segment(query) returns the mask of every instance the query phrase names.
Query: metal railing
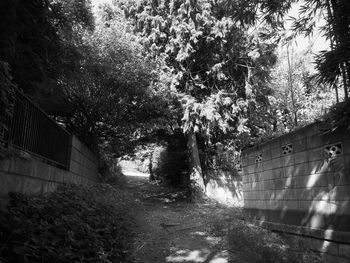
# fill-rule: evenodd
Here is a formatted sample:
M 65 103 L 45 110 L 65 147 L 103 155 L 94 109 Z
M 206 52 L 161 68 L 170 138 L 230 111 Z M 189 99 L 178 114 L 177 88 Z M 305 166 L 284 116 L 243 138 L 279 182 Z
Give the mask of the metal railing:
M 5 144 L 10 145 L 35 155 L 62 168 L 68 169 L 69 165 L 71 146 L 71 135 L 65 129 L 60 126 L 41 109 L 32 102 L 29 98 L 19 91 L 17 89 L 14 104 L 12 110 L 12 115 L 7 122 L 8 130 L 4 130 L 0 131 L 0 138 Z

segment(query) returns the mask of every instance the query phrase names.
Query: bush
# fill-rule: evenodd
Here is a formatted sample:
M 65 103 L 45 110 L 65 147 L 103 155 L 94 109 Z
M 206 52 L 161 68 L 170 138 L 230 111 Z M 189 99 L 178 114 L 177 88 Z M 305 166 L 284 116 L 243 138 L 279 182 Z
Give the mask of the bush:
M 320 258 L 310 251 L 306 250 L 302 243 L 293 240 L 285 241 L 280 235 L 259 227 L 236 220 L 230 227 L 228 233 L 228 244 L 230 248 L 230 252 L 231 258 L 243 263 L 265 263 L 273 262 L 284 263 L 317 263 L 321 262 Z
M 350 130 L 350 99 L 346 100 L 346 101 L 336 104 L 330 108 L 329 112 L 322 116 L 321 121 L 322 130 L 326 132 L 329 131 L 333 131 L 337 129 L 338 128 L 342 128 Z
M 129 206 L 126 194 L 107 185 L 101 185 L 92 187 L 66 186 L 62 187 L 55 192 L 39 196 L 27 196 L 20 194 L 11 194 L 7 212 L 0 217 L 0 262 L 49 262 L 53 263 L 70 262 L 128 262 L 127 252 L 131 243 L 132 237 L 130 222 L 132 222 L 131 217 L 127 212 L 126 207 Z

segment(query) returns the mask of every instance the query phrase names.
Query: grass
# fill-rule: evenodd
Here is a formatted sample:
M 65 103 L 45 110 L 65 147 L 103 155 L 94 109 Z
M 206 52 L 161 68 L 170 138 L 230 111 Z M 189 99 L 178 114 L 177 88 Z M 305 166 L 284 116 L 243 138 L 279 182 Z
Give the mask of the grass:
M 211 233 L 218 236 L 225 236 L 225 245 L 229 252 L 230 258 L 230 262 L 251 263 L 318 263 L 322 262 L 319 256 L 311 251 L 306 249 L 301 239 L 295 238 L 284 239 L 283 237 L 266 229 L 250 224 L 242 220 L 237 219 L 237 217 L 224 218 L 220 215 L 213 218 L 210 223 Z
M 56 192 L 47 194 L 43 196 L 27 196 L 19 194 L 11 194 L 8 211 L 0 216 L 0 263 L 15 262 L 49 262 L 53 263 L 70 262 L 129 262 L 128 253 L 133 238 L 132 229 L 133 225 L 132 218 L 127 209 L 131 205 L 132 199 L 121 189 L 114 188 L 107 184 L 103 184 L 92 187 L 66 186 L 59 188 Z

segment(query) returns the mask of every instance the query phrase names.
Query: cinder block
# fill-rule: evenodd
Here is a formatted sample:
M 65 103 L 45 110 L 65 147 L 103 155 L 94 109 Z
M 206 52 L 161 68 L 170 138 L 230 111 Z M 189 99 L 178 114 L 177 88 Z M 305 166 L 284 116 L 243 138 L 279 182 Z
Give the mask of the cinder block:
M 299 205 L 297 200 L 286 200 L 284 201 L 285 207 L 289 210 L 297 210 L 299 209 Z
M 71 154 L 71 159 L 77 162 L 81 161 L 80 160 L 80 153 L 76 148 L 72 147 Z
M 293 165 L 291 166 L 287 166 L 283 168 L 284 172 L 284 177 L 291 177 L 295 175 L 295 166 Z
M 269 147 L 268 149 L 264 149 L 262 152 L 263 160 L 270 160 L 272 157 L 271 149 Z
M 329 172 L 328 165 L 328 161 L 326 160 L 320 160 L 316 161 L 311 161 L 308 163 L 310 174 L 321 173 L 325 173 Z
M 46 180 L 36 179 L 35 179 L 28 177 L 22 177 L 22 187 L 21 192 L 23 193 L 27 193 L 36 194 L 41 193 L 42 189 L 42 186 L 43 182 L 47 182 Z
M 65 181 L 63 179 L 66 172 L 66 171 L 53 167 L 51 170 L 50 176 L 50 180 L 55 182 L 62 183 Z
M 296 153 L 304 151 L 307 149 L 307 138 L 305 137 L 303 138 L 299 138 L 301 139 L 295 138 L 296 139 L 292 142 L 293 146 L 293 153 Z
M 336 209 L 336 214 L 339 215 L 343 215 L 350 216 L 350 200 L 344 200 L 342 201 L 331 201 L 331 203 L 335 204 L 337 211 Z
M 50 178 L 51 171 L 53 168 L 54 167 L 50 165 L 37 160 L 33 160 L 32 163 L 32 170 L 30 175 L 33 177 L 39 178 L 47 180 L 51 179 Z
M 8 194 L 10 192 L 21 192 L 22 188 L 22 184 L 21 177 L 17 175 L 13 174 L 9 174 L 4 172 L 0 172 L 0 196 L 4 196 Z
M 271 160 L 272 162 L 271 164 L 273 168 L 279 168 L 283 167 L 283 160 L 280 156 L 279 158 L 276 158 Z
M 325 165 L 325 168 L 323 169 L 327 169 L 328 172 L 337 172 L 347 170 L 347 161 L 344 156 L 340 155 L 333 159 L 329 159 L 324 161 Z M 348 169 L 350 169 L 349 167 Z
M 287 177 L 285 180 L 285 188 L 292 189 L 296 188 L 295 185 L 295 177 L 289 176 L 291 177 Z
M 272 166 L 272 162 L 271 159 L 267 160 L 264 160 L 264 171 L 268 171 L 275 168 Z
M 9 171 L 10 163 L 10 159 L 0 159 L 0 171 Z
M 72 147 L 77 149 L 79 151 L 82 149 L 83 145 L 79 139 L 74 135 L 72 135 Z
M 294 190 L 295 189 L 285 189 L 284 192 L 284 200 L 295 200 L 297 199 L 296 194 Z
M 279 148 L 280 148 L 281 144 L 281 137 L 283 136 L 279 137 L 278 137 L 268 142 L 270 149 Z
M 350 160 L 350 141 L 349 137 L 350 139 L 350 133 L 347 138 L 348 139 L 343 139 L 345 140 L 341 141 L 343 154 L 345 155 L 349 154 L 348 157 L 349 162 Z
M 45 181 L 47 182 L 43 182 L 43 187 L 42 192 L 44 193 L 51 192 L 55 191 L 60 184 L 60 183 Z
M 312 200 L 299 200 L 298 202 L 298 206 L 299 210 L 304 211 L 310 211 L 312 208 Z
M 299 164 L 294 164 L 293 167 L 294 171 L 293 176 L 307 175 L 310 174 L 309 167 L 308 163 L 301 163 Z
M 314 191 L 313 193 L 312 189 L 302 188 L 300 189 L 296 189 L 296 193 L 298 197 L 299 200 L 301 201 L 305 201 L 312 200 L 314 196 Z
M 314 187 L 328 187 L 328 182 L 327 173 L 321 173 L 317 174 L 312 174 L 308 176 L 308 179 L 306 185 L 307 188 Z
M 341 170 L 343 171 L 339 171 L 332 173 L 328 173 L 331 175 L 330 180 L 332 177 L 333 181 L 333 186 L 336 185 L 336 186 L 343 185 L 350 185 L 350 170 Z M 331 183 L 331 181 L 328 182 Z
M 277 190 L 285 188 L 284 187 L 284 180 L 282 179 L 277 179 L 272 181 L 273 183 L 273 189 Z
M 271 155 L 271 159 L 273 159 L 278 158 L 282 156 L 282 151 L 279 145 L 278 147 L 274 148 L 272 148 L 270 152 L 271 153 L 270 157 Z
M 244 171 L 245 174 L 250 174 L 254 173 L 255 169 L 255 165 L 256 164 L 247 166 L 245 170 Z
M 302 151 L 300 152 L 294 153 L 294 162 L 295 164 L 304 163 L 308 162 L 308 151 Z
M 288 154 L 290 155 L 286 155 L 282 157 L 280 158 L 282 158 L 282 162 L 284 167 L 289 166 L 294 164 L 294 155 L 292 154 Z
M 329 196 L 330 194 L 330 200 L 333 201 L 345 201 L 350 200 L 350 187 L 347 185 L 343 185 L 341 186 L 336 186 L 331 190 Z
M 295 187 L 298 188 L 306 189 L 307 187 L 308 176 L 298 176 L 296 177 L 295 178 Z M 311 188 L 310 186 L 309 188 Z
M 73 160 L 71 160 L 70 165 L 70 172 L 77 174 L 79 174 L 79 170 L 80 166 L 78 162 L 76 162 Z
M 319 147 L 314 149 L 310 149 L 307 151 L 308 155 L 308 159 L 309 161 L 313 161 L 324 160 L 325 158 L 324 148 L 323 147 Z
M 272 178 L 273 179 L 279 179 L 284 177 L 285 176 L 284 173 L 284 169 L 282 168 L 278 168 L 271 170 Z
M 307 143 L 308 149 L 318 148 L 319 147 L 323 145 L 324 145 L 324 141 L 322 140 L 322 136 L 319 135 L 321 134 L 313 134 L 307 137 Z
M 311 249 L 319 252 L 326 253 L 332 255 L 338 256 L 338 249 L 339 251 L 338 245 L 337 243 L 328 241 L 327 240 L 311 239 L 310 242 Z
M 335 255 L 327 254 L 329 253 L 325 253 L 321 254 L 321 256 L 322 262 L 331 263 L 349 263 L 349 260 L 347 258 L 341 257 Z
M 32 168 L 32 160 L 28 159 L 20 158 L 14 158 L 10 160 L 9 167 L 9 172 L 18 174 L 30 176 L 32 172 L 31 170 Z

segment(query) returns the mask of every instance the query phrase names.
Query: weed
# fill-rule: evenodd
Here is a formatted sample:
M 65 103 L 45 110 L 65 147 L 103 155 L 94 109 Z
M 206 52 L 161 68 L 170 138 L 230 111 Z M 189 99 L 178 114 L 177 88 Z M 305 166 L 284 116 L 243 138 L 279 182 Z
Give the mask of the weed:
M 20 194 L 11 194 L 8 211 L 0 217 L 0 262 L 6 263 L 11 262 L 50 262 L 54 263 L 69 262 L 128 262 L 128 250 L 132 240 L 131 217 L 127 211 L 128 202 L 126 194 L 108 185 L 100 185 L 91 187 L 67 186 L 62 187 L 55 192 L 39 196 L 27 196 Z

